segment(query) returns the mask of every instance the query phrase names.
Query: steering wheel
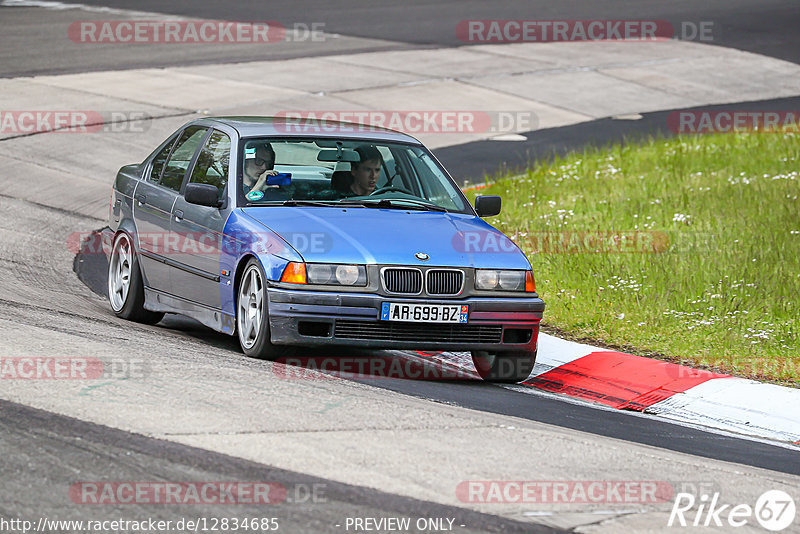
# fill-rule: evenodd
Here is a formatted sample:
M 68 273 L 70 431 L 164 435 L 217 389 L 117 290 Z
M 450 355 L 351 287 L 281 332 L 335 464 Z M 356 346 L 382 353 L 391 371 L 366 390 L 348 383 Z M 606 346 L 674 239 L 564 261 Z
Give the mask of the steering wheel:
M 372 192 L 370 196 L 384 193 L 389 192 L 400 192 L 412 195 L 412 193 L 400 187 L 394 186 L 387 186 L 376 190 Z

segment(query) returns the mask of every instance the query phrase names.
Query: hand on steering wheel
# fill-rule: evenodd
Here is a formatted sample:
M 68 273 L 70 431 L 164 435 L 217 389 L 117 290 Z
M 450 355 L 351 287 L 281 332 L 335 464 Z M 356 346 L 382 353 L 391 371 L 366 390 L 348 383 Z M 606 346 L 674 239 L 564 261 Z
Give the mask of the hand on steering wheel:
M 369 195 L 374 195 L 381 194 L 387 192 L 400 192 L 405 193 L 411 195 L 412 193 L 400 187 L 394 186 L 388 186 L 381 188 L 377 189 Z

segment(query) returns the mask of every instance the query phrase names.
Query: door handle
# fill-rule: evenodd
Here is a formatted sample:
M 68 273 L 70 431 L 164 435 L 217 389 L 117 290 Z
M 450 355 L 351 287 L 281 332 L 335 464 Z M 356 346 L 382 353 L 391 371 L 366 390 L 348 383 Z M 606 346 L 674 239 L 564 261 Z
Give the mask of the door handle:
M 146 204 L 146 195 L 144 194 L 137 194 L 136 196 L 135 194 L 135 199 L 138 203 L 140 206 Z
M 175 220 L 178 222 L 180 222 L 182 221 L 184 216 L 184 212 L 181 210 L 176 210 L 174 213 Z

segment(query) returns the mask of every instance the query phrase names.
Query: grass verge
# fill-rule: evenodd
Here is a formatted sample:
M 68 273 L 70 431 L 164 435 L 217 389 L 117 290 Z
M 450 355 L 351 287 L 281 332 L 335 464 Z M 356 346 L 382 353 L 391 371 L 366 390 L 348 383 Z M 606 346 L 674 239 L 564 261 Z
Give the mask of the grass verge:
M 800 164 L 800 135 L 788 132 L 720 134 L 657 139 L 576 153 L 536 166 L 522 175 L 497 177 L 495 183 L 467 195 L 498 194 L 503 197 L 503 213 L 488 221 L 510 236 L 529 256 L 537 279 L 537 288 L 547 305 L 543 325 L 571 337 L 734 375 L 800 386 Z

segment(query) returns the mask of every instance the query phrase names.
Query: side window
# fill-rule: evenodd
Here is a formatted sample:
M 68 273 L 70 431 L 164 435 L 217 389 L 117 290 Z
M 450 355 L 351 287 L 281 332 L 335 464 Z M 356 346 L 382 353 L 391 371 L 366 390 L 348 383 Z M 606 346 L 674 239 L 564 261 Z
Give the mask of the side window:
M 219 131 L 214 130 L 201 150 L 194 168 L 191 175 L 190 182 L 195 183 L 211 184 L 218 188 L 221 200 L 227 182 L 231 147 L 231 142 L 229 136 Z
M 148 177 L 148 181 L 155 183 L 159 182 L 161 178 L 161 174 L 163 170 L 166 160 L 169 155 L 171 149 L 175 142 L 175 138 L 172 138 L 158 154 L 153 159 L 149 176 Z
M 161 184 L 176 191 L 180 190 L 184 177 L 196 150 L 201 143 L 207 131 L 207 127 L 197 126 L 193 126 L 184 130 L 177 142 L 174 149 L 165 166 L 161 180 Z

